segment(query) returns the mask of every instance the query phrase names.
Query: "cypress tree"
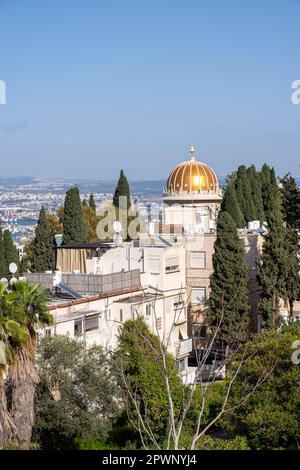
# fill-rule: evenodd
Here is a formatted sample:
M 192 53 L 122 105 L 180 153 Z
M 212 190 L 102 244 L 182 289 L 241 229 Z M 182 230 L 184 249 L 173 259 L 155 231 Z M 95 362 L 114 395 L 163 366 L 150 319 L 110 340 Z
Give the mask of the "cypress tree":
M 237 227 L 241 228 L 245 226 L 245 222 L 244 217 L 237 200 L 236 192 L 234 184 L 232 181 L 228 181 L 224 194 L 221 206 L 221 210 L 229 213 L 235 222 Z
M 274 208 L 274 204 L 276 205 L 277 190 L 277 186 L 275 173 L 273 167 L 272 169 L 265 163 L 262 168 L 260 173 L 261 185 L 261 191 L 265 218 L 267 222 L 272 213 Z
M 91 193 L 89 199 L 89 206 L 95 213 L 96 211 L 96 207 L 93 193 Z
M 285 242 L 285 273 L 284 288 L 283 297 L 286 302 L 289 306 L 289 310 L 290 318 L 293 319 L 293 310 L 295 301 L 299 298 L 300 294 L 300 278 L 299 274 L 300 270 L 299 251 L 299 234 L 297 230 L 288 226 L 285 229 L 286 233 Z
M 270 170 L 270 178 L 271 184 L 273 188 L 273 189 L 276 193 L 277 187 L 277 181 L 275 171 L 273 167 Z
M 5 264 L 5 270 L 7 275 L 9 272 L 9 265 L 12 263 L 16 263 L 18 267 L 20 262 L 18 249 L 16 247 L 12 239 L 10 231 L 7 228 L 4 232 L 3 241 L 4 254 Z
M 299 249 L 300 210 L 300 191 L 294 178 L 288 174 L 280 180 L 281 186 L 280 190 L 282 206 L 283 216 L 286 226 L 285 246 L 286 256 L 285 288 L 284 297 L 289 306 L 290 319 L 293 315 L 293 309 L 295 301 L 300 297 L 300 279 L 299 274 L 300 270 Z
M 83 215 L 82 205 L 80 199 L 79 191 L 77 187 L 73 187 L 67 191 L 64 205 L 64 211 L 62 219 L 63 227 L 64 228 L 63 245 L 74 243 L 82 243 L 86 242 L 86 233 Z
M 33 242 L 32 259 L 32 272 L 44 272 L 48 270 L 52 270 L 52 266 L 54 242 L 54 235 L 53 231 L 46 214 L 44 207 L 40 211 L 38 223 L 35 232 L 35 238 Z
M 260 305 L 259 309 L 263 319 L 267 328 L 275 327 L 279 308 L 279 300 L 286 297 L 286 274 L 288 267 L 288 263 L 286 245 L 286 229 L 284 226 L 283 219 L 278 192 L 272 200 L 273 209 L 268 215 L 268 232 L 264 240 L 258 275 L 258 282 L 260 293 Z
M 82 206 L 85 207 L 89 206 L 87 204 L 87 202 L 85 198 L 84 198 L 82 202 Z
M 120 208 L 120 203 L 119 198 L 124 195 L 127 199 L 127 209 L 129 209 L 131 205 L 131 201 L 130 192 L 128 181 L 123 171 L 124 170 L 121 170 L 119 179 L 113 196 L 113 204 L 116 208 Z
M 244 253 L 238 237 L 236 225 L 230 214 L 226 212 L 220 212 L 217 223 L 217 235 L 214 247 L 214 253 L 212 258 L 214 271 L 211 279 L 210 286 L 211 290 L 209 302 L 210 306 L 210 318 L 213 329 L 220 325 L 216 340 L 223 345 L 228 346 L 235 341 L 244 340 L 246 336 L 249 319 L 248 280 L 248 274 L 247 269 L 244 263 Z
M 4 250 L 3 239 L 2 228 L 0 225 L 0 277 L 6 276 L 7 272 L 6 271 L 6 266 L 5 259 Z
M 254 165 L 253 165 L 248 168 L 247 169 L 247 173 L 250 187 L 255 213 L 255 219 L 261 221 L 259 222 L 263 223 L 265 219 L 264 213 L 262 196 L 261 189 L 261 184 L 260 177 Z
M 249 181 L 246 169 L 247 168 L 243 165 L 238 168 L 237 172 L 236 181 L 236 189 L 237 199 L 239 204 L 245 220 L 248 224 L 249 221 L 255 220 L 255 215 L 256 217 L 254 203 L 252 197 Z
M 300 190 L 297 186 L 295 179 L 288 174 L 280 180 L 281 186 L 281 190 L 283 211 L 284 219 L 289 226 L 297 230 L 300 230 Z

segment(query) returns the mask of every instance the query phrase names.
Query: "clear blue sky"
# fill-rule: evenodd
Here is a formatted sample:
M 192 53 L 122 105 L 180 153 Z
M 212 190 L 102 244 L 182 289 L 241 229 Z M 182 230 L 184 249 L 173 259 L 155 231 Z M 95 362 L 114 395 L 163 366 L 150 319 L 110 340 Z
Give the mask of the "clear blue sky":
M 271 164 L 282 174 L 288 171 L 299 174 L 300 122 L 300 107 L 291 103 L 291 82 L 300 78 L 300 0 L 209 1 L 193 0 L 5 0 L 0 0 L 0 78 L 7 84 L 7 104 L 0 106 L 0 175 L 20 175 L 115 178 L 122 167 L 129 178 L 164 179 L 173 166 L 184 159 L 191 144 L 196 147 L 197 158 L 211 164 L 220 175 L 230 172 L 240 164 Z

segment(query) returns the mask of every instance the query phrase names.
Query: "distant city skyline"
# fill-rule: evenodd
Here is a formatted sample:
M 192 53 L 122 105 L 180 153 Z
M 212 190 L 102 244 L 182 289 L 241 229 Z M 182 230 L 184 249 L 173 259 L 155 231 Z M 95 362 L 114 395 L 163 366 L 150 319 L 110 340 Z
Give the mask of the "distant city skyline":
M 6 104 L 0 104 L 0 135 L 1 177 L 33 175 L 37 177 L 116 180 L 122 167 L 130 180 L 165 180 L 172 168 L 187 158 L 190 146 L 195 145 L 197 159 L 208 163 L 219 176 L 225 176 L 242 164 L 260 167 L 265 162 L 274 167 L 280 176 L 289 172 L 299 176 L 300 106 L 292 103 L 292 83 L 300 78 L 300 70 L 296 48 L 300 35 L 298 22 L 300 7 L 299 0 L 272 0 L 245 2 L 217 0 L 213 2 L 194 0 L 183 2 L 178 0 L 142 2 L 133 0 L 75 2 L 55 0 L 51 2 L 0 0 L 1 29 L 0 34 L 1 53 L 0 80 L 6 87 Z

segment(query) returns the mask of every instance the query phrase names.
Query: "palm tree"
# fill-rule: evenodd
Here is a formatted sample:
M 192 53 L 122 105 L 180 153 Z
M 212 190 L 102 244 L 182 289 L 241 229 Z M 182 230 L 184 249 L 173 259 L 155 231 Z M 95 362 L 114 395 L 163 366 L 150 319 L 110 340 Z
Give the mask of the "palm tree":
M 11 317 L 12 304 L 9 298 L 5 284 L 0 283 L 0 364 L 0 445 L 2 445 L 9 440 L 16 437 L 16 426 L 15 426 L 7 405 L 7 388 L 6 380 L 9 367 L 14 362 L 20 348 L 27 342 L 29 335 L 24 328 L 21 327 L 18 322 L 14 321 Z
M 31 438 L 33 423 L 34 425 L 34 401 L 35 389 L 38 382 L 38 375 L 35 366 L 37 344 L 36 327 L 50 324 L 52 318 L 48 311 L 47 304 L 49 297 L 46 291 L 43 291 L 39 285 L 31 285 L 23 281 L 13 284 L 12 290 L 8 295 L 13 307 L 12 311 L 13 319 L 27 332 L 28 338 L 26 342 L 22 344 L 17 353 L 16 360 L 10 365 L 9 374 L 12 388 L 11 405 L 11 415 L 16 428 L 17 439 L 21 442 L 29 442 Z

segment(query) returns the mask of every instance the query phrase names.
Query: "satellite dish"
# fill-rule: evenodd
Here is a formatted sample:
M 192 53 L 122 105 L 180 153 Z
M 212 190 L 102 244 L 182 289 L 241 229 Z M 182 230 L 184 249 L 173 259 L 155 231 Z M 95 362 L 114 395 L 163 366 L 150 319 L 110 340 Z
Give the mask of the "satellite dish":
M 113 222 L 113 229 L 115 233 L 120 233 L 122 230 L 122 223 L 121 225 L 120 221 L 117 220 Z
M 4 277 L 0 279 L 0 283 L 6 286 L 8 286 L 8 280 Z
M 16 263 L 10 263 L 9 268 L 10 273 L 15 274 L 17 272 L 18 268 Z

